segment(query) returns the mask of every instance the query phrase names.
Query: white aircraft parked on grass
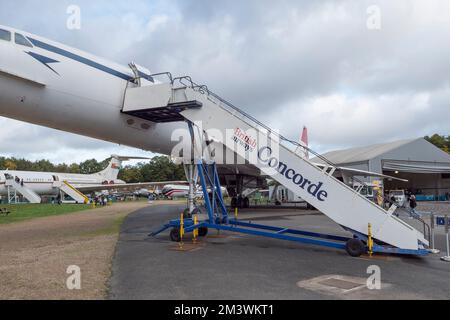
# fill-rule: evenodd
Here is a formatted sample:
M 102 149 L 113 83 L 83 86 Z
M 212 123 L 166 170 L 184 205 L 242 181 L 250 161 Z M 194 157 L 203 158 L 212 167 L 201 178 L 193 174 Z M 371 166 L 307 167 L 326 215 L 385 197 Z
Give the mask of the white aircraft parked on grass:
M 117 178 L 123 161 L 134 159 L 148 159 L 140 157 L 124 157 L 113 155 L 106 169 L 94 174 L 82 174 L 60 173 L 5 170 L 0 171 L 0 196 L 7 196 L 9 201 L 11 196 L 17 192 L 30 202 L 37 203 L 41 203 L 41 196 L 48 196 L 59 197 L 61 191 L 72 198 L 77 203 L 88 203 L 87 193 L 111 190 L 116 190 L 131 189 L 146 186 L 161 186 L 172 182 L 154 182 L 129 184 Z M 175 183 L 182 183 L 182 181 L 176 181 Z

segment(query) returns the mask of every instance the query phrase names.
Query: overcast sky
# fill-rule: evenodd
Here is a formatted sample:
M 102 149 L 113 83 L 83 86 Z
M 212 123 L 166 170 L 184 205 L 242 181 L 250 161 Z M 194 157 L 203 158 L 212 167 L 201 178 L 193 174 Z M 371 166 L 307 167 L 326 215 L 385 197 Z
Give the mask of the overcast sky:
M 116 1 L 106 0 L 85 1 L 25 0 L 19 1 L 1 0 L 0 24 L 11 26 L 67 44 L 124 64 L 134 61 L 155 72 L 170 71 L 176 75 L 192 75 L 198 82 L 207 84 L 212 90 L 293 139 L 298 139 L 304 124 L 308 127 L 312 148 L 322 152 L 338 148 L 364 145 L 407 138 L 414 138 L 435 133 L 450 135 L 450 1 L 397 0 L 377 1 L 230 0 L 181 0 L 163 1 L 141 0 Z M 46 158 L 56 162 L 82 161 L 94 157 L 101 160 L 112 154 L 142 155 L 147 153 L 91 139 L 0 118 L 0 154 L 35 159 Z M 67 6 L 77 4 L 81 10 L 81 30 L 67 30 Z M 378 25 L 378 8 L 381 15 Z

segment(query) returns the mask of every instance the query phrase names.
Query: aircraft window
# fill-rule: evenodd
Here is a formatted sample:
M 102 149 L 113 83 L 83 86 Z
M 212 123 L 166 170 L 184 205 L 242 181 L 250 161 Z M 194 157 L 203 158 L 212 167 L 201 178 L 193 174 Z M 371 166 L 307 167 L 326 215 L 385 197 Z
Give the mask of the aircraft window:
M 0 40 L 11 41 L 11 32 L 10 32 L 6 30 L 0 29 Z
M 15 33 L 15 43 L 21 45 L 29 47 L 34 47 L 31 44 L 23 35 Z

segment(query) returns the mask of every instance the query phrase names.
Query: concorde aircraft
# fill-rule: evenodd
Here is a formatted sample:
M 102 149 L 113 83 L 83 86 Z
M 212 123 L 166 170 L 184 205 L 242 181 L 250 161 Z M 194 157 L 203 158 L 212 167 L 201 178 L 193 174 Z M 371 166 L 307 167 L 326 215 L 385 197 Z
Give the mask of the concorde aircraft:
M 155 123 L 121 113 L 126 86 L 150 85 L 155 82 L 146 68 L 133 64 L 133 68 L 117 64 L 81 51 L 29 33 L 0 25 L 0 115 L 9 118 L 133 147 L 158 153 L 169 155 L 177 142 L 171 140 L 173 131 L 181 128 L 188 129 L 185 122 L 166 123 Z M 254 179 L 249 177 L 259 175 L 259 170 L 249 165 L 222 167 L 222 177 L 228 186 L 238 181 L 252 185 L 265 183 L 265 179 Z M 141 77 L 138 84 L 135 79 L 137 75 Z
M 27 32 L 0 25 L 0 116 L 124 145 L 163 154 L 169 155 L 177 142 L 172 140 L 172 133 L 179 128 L 187 129 L 186 122 L 166 122 L 156 123 L 121 112 L 123 105 L 126 88 L 152 85 L 157 82 L 148 69 L 133 63 L 128 66 L 123 66 L 82 51 L 41 37 Z M 265 178 L 260 177 L 260 169 L 248 164 L 232 164 L 219 166 L 219 173 L 221 177 L 221 183 L 225 184 L 234 203 L 239 206 L 248 206 L 248 199 L 241 199 L 240 194 L 247 188 L 267 188 L 267 182 Z M 48 180 L 54 179 L 49 175 Z

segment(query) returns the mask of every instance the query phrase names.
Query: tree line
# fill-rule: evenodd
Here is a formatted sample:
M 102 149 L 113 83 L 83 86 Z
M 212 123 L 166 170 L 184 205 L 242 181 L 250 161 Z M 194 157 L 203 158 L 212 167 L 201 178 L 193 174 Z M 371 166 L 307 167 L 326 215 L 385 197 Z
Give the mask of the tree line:
M 159 181 L 171 181 L 186 180 L 183 165 L 178 165 L 172 162 L 170 158 L 166 156 L 156 156 L 147 163 L 139 163 L 135 165 L 127 165 L 122 168 L 119 173 L 119 179 L 123 180 L 128 183 L 150 182 Z M 38 171 L 64 173 L 90 174 L 98 172 L 106 168 L 112 158 L 106 159 L 100 162 L 95 159 L 91 159 L 80 163 L 65 164 L 67 163 L 58 164 L 54 164 L 47 160 L 30 161 L 25 159 L 0 157 L 0 170 Z M 425 137 L 425 139 L 446 152 L 450 154 L 450 136 L 446 136 L 435 134 L 434 135 Z
M 165 156 L 158 156 L 151 159 L 151 161 L 147 163 L 139 163 L 133 166 L 129 165 L 122 168 L 119 174 L 119 179 L 126 181 L 128 183 L 148 182 L 165 181 L 182 181 L 186 180 L 184 169 L 182 165 L 178 165 L 171 161 L 169 157 Z
M 163 156 L 157 156 L 147 163 L 139 163 L 136 165 L 128 165 L 121 168 L 118 178 L 128 183 L 150 182 L 157 181 L 177 181 L 186 179 L 182 165 L 177 165 L 171 161 L 169 157 Z M 111 158 L 106 159 L 103 161 L 99 161 L 92 159 L 79 163 L 65 164 L 67 163 L 58 164 L 54 164 L 47 160 L 32 161 L 21 158 L 12 158 L 0 157 L 0 170 L 36 171 L 61 173 L 92 174 L 101 171 L 107 167 Z
M 450 154 L 450 136 L 446 136 L 437 134 L 432 135 L 434 136 L 426 136 L 425 139 L 436 146 L 449 154 Z

